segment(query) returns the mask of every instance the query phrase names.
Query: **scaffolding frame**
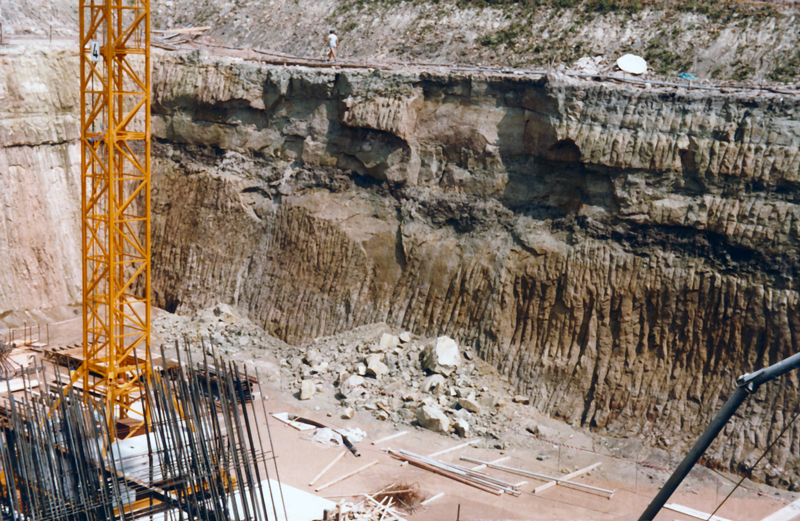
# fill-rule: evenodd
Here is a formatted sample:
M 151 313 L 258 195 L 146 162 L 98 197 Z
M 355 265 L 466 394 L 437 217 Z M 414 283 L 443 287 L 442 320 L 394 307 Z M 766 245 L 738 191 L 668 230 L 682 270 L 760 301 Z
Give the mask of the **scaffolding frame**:
M 83 322 L 83 362 L 71 377 L 70 386 L 81 385 L 85 402 L 103 399 L 108 432 L 115 433 L 116 419 L 139 418 L 144 422 L 143 383 L 151 372 L 149 352 L 151 330 L 150 201 L 151 58 L 150 53 L 150 0 L 80 0 L 80 50 L 82 203 Z

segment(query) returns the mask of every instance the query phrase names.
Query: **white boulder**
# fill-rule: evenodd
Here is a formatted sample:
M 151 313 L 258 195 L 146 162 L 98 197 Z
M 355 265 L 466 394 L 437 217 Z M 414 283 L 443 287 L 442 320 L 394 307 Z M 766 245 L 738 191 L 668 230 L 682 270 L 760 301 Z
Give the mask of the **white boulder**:
M 416 415 L 417 420 L 421 426 L 432 431 L 442 433 L 449 433 L 450 429 L 450 420 L 443 411 L 435 407 L 427 405 L 422 406 L 417 408 Z
M 452 339 L 446 336 L 442 336 L 431 342 L 425 347 L 422 364 L 424 369 L 447 376 L 453 373 L 461 365 L 461 357 L 457 343 Z

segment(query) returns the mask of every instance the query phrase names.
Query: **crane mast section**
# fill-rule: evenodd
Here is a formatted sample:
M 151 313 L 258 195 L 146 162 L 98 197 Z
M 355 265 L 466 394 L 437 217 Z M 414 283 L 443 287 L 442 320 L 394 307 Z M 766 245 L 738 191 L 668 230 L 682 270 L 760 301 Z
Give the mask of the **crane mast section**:
M 82 209 L 83 314 L 83 363 L 74 373 L 71 383 L 80 385 L 85 400 L 104 400 L 107 424 L 113 429 L 116 418 L 143 418 L 143 383 L 151 369 L 149 357 L 151 309 L 150 222 L 150 107 L 151 103 L 150 0 L 80 0 L 80 46 Z

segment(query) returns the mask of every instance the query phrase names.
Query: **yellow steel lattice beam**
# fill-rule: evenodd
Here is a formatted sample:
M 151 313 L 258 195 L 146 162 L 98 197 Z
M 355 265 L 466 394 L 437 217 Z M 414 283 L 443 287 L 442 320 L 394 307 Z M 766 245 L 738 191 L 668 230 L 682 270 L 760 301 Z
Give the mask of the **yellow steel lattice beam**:
M 81 85 L 83 308 L 83 364 L 75 372 L 71 383 L 80 382 L 85 400 L 92 400 L 91 396 L 105 396 L 106 421 L 113 430 L 117 419 L 137 416 L 137 410 L 144 410 L 142 383 L 151 371 L 149 356 L 151 311 L 150 264 L 150 102 L 151 85 L 150 54 L 150 0 L 80 0 Z M 144 356 L 137 368 L 133 357 Z

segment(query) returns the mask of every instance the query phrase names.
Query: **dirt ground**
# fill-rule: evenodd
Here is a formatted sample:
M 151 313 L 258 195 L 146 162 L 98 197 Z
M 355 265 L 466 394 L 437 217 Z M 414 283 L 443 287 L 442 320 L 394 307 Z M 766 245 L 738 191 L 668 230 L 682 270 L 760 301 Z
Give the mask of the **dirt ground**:
M 280 378 L 267 378 L 262 373 L 262 384 L 268 413 L 289 412 L 339 428 L 358 427 L 369 435 L 356 446 L 361 453 L 360 459 L 348 453 L 311 488 L 307 483 L 344 449 L 312 442 L 313 431 L 301 432 L 271 417 L 269 422 L 280 480 L 284 483 L 313 493 L 313 489 L 376 460 L 380 463 L 316 494 L 336 502 L 343 501 L 357 503 L 365 498 L 359 494 L 376 492 L 393 483 L 417 483 L 428 499 L 440 493 L 444 495 L 407 515 L 407 519 L 420 521 L 461 520 L 636 520 L 669 475 L 667 471 L 641 465 L 632 458 L 642 449 L 632 440 L 607 440 L 599 445 L 596 436 L 540 416 L 533 408 L 521 406 L 511 415 L 516 418 L 497 439 L 477 438 L 474 445 L 441 455 L 436 459 L 470 467 L 476 464 L 459 461 L 462 456 L 484 461 L 507 457 L 502 465 L 557 477 L 598 462 L 603 465 L 575 481 L 614 492 L 612 496 L 590 490 L 561 485 L 533 495 L 532 490 L 546 481 L 491 469 L 483 472 L 512 483 L 524 482 L 521 496 L 496 496 L 400 462 L 383 452 L 386 448 L 401 449 L 425 455 L 463 444 L 465 440 L 439 434 L 417 427 L 377 420 L 369 410 L 358 411 L 352 420 L 341 419 L 341 404 L 323 393 L 310 400 L 299 401 L 293 389 L 281 389 Z M 735 492 L 716 514 L 722 518 L 740 521 L 758 521 L 797 499 L 799 495 L 744 481 L 744 487 Z M 670 502 L 710 513 L 732 489 L 735 476 L 718 474 L 701 468 L 680 487 Z M 74 345 L 80 342 L 80 318 L 50 327 L 50 345 Z M 564 443 L 560 448 L 521 432 L 519 426 L 533 422 L 556 430 Z M 686 521 L 694 518 L 664 509 L 656 519 Z M 377 445 L 371 442 L 396 433 L 407 429 L 408 434 Z M 267 444 L 266 423 L 259 410 L 263 439 Z M 245 352 L 233 357 L 246 361 Z M 602 446 L 607 447 L 606 454 L 597 454 Z M 164 315 L 164 311 L 154 310 L 155 317 Z M 276 367 L 267 361 L 261 368 Z M 155 336 L 154 344 L 163 340 Z

